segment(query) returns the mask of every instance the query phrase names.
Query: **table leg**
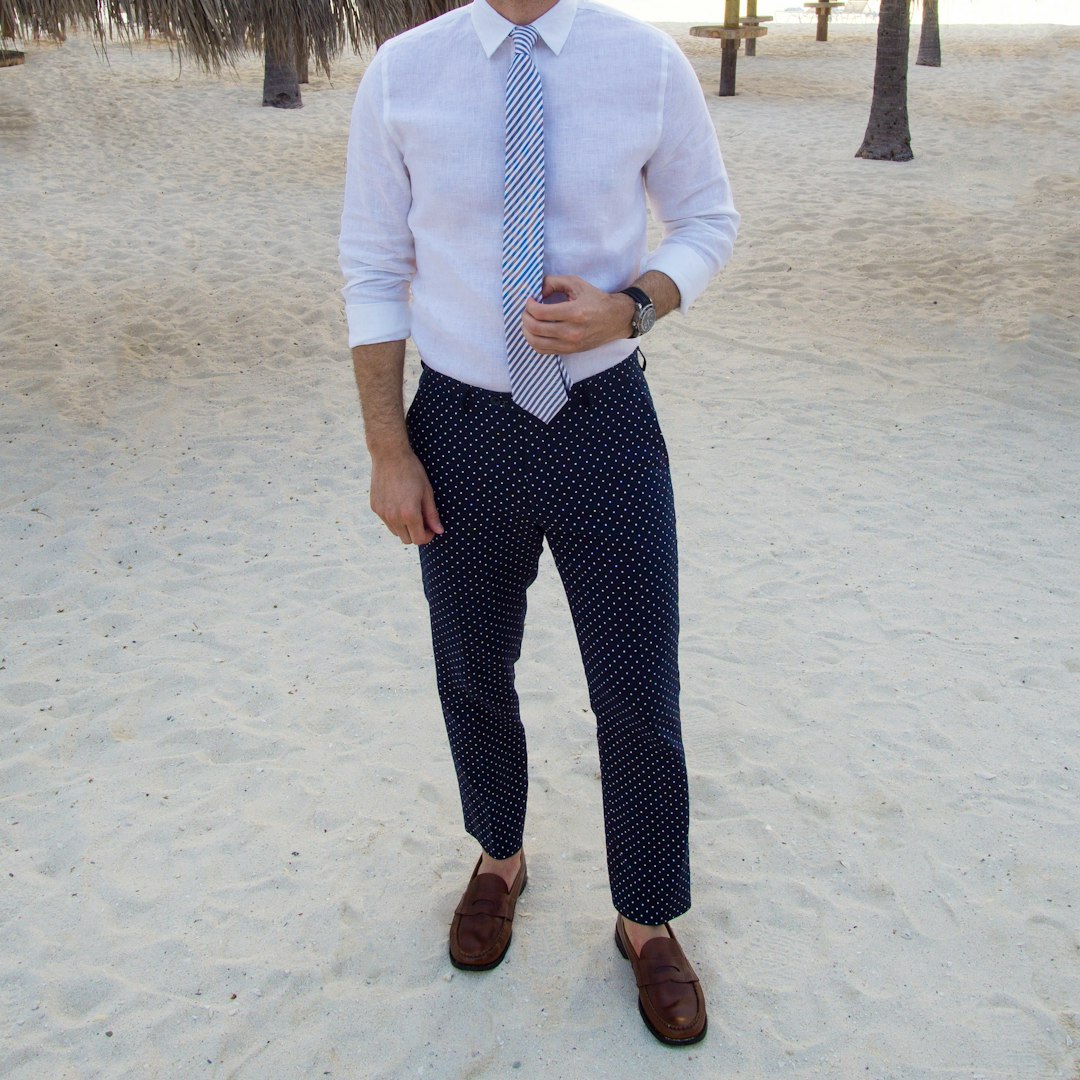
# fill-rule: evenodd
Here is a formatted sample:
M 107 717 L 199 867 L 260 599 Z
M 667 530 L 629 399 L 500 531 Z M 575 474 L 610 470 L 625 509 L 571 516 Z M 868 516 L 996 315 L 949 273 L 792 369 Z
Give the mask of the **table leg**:
M 745 54 L 747 57 L 756 56 L 756 38 L 750 37 L 745 40 Z M 747 9 L 746 13 L 748 18 L 756 18 L 757 14 L 757 0 L 747 0 Z
M 722 45 L 722 56 L 721 73 L 719 89 L 719 96 L 734 96 L 735 92 L 737 59 L 739 43 L 737 39 L 725 40 Z

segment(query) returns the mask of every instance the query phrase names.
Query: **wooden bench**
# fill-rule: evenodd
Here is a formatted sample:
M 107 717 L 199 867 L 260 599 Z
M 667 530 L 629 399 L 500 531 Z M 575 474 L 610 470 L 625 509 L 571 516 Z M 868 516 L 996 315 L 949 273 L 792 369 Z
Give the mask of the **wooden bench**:
M 723 42 L 719 96 L 731 96 L 735 95 L 736 69 L 736 61 L 739 42 L 765 36 L 767 32 L 766 26 L 714 26 L 704 25 L 691 27 L 689 34 L 693 36 L 719 39 Z
M 802 6 L 817 12 L 817 28 L 816 41 L 823 42 L 828 41 L 828 27 L 829 15 L 833 9 L 843 8 L 845 4 L 839 0 L 809 0 Z

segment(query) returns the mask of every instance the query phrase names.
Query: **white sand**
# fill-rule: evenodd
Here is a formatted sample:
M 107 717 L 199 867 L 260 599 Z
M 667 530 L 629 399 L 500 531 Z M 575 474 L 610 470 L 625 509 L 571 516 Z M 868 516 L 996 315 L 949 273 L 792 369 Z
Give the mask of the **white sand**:
M 660 1048 L 639 1023 L 628 970 L 611 943 L 594 736 L 572 630 L 549 559 L 534 590 L 520 679 L 531 746 L 530 881 L 506 964 L 483 978 L 451 972 L 444 934 L 471 861 L 439 714 L 415 553 L 392 540 L 367 510 L 366 465 L 345 345 L 334 254 L 347 117 L 362 60 L 345 60 L 295 114 L 260 109 L 258 60 L 219 81 L 175 66 L 164 46 L 112 51 L 105 67 L 85 39 L 28 49 L 25 67 L 0 71 L 2 503 L 0 1074 L 10 1080 L 82 1078 L 667 1077 L 1073 1080 L 1080 1068 L 1077 700 L 1080 695 L 1080 269 L 1080 31 L 1032 27 L 949 29 L 941 70 L 911 69 L 913 164 L 858 162 L 873 66 L 873 26 L 838 25 L 828 46 L 794 23 L 776 26 L 739 72 L 739 96 L 717 99 L 718 50 L 675 27 L 706 85 L 745 222 L 735 261 L 687 321 L 668 320 L 649 343 L 649 375 L 670 440 L 682 528 L 685 718 L 693 797 L 696 905 L 679 925 L 711 999 L 710 1038 L 687 1052 Z

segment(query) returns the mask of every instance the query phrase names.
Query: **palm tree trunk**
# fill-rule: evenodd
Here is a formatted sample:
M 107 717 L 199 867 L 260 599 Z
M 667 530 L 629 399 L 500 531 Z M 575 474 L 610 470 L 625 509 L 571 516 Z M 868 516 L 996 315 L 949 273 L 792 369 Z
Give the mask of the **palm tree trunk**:
M 283 56 L 274 54 L 268 38 L 264 55 L 264 72 L 263 105 L 286 109 L 302 108 L 302 102 L 296 65 L 296 52 L 291 40 Z
M 870 116 L 863 142 L 855 156 L 876 160 L 907 161 L 913 158 L 907 108 L 907 76 L 910 28 L 909 0 L 882 0 L 880 8 L 873 96 Z
M 296 33 L 296 66 L 298 82 L 301 84 L 309 84 L 308 59 L 308 44 L 306 38 L 302 29 L 298 29 Z
M 922 0 L 923 8 L 923 17 L 919 48 L 916 63 L 917 65 L 941 67 L 941 56 L 938 11 L 938 0 Z

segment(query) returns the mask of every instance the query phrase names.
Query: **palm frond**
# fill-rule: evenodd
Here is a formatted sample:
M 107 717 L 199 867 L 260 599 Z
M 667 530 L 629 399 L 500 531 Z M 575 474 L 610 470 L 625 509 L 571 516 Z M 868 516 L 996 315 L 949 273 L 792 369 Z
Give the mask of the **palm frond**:
M 172 38 L 178 51 L 208 69 L 217 69 L 247 51 L 260 52 L 268 48 L 277 55 L 290 56 L 302 48 L 320 70 L 328 71 L 332 59 L 348 46 L 357 49 L 378 44 L 403 31 L 459 5 L 463 0 L 0 0 L 0 40 L 43 36 L 61 40 L 72 26 L 88 27 L 102 43 L 128 40 L 155 30 Z

